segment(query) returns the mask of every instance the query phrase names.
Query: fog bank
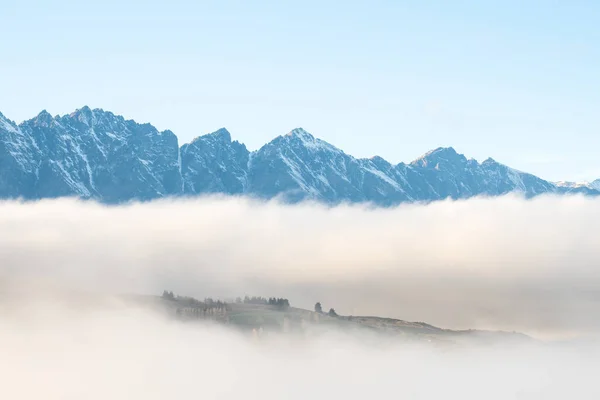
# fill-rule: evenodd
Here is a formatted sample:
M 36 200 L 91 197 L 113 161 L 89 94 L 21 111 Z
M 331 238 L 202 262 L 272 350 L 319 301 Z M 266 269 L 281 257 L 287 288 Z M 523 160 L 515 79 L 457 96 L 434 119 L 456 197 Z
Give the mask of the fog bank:
M 416 399 L 458 398 L 467 400 L 488 399 L 597 399 L 600 391 L 596 384 L 597 352 L 559 348 L 471 349 L 444 352 L 414 345 L 388 343 L 384 346 L 370 345 L 356 337 L 334 332 L 306 340 L 296 337 L 273 336 L 257 341 L 223 327 L 173 321 L 139 310 L 128 308 L 97 309 L 82 313 L 66 307 L 47 306 L 0 319 L 0 374 L 3 378 L 0 393 L 1 398 L 62 400 L 73 399 L 185 399 L 194 398 L 232 400 L 237 399 L 355 399 L 392 397 Z
M 156 202 L 111 207 L 73 200 L 46 200 L 32 203 L 0 202 L 0 277 L 4 290 L 46 285 L 112 293 L 138 293 L 159 294 L 165 289 L 192 296 L 222 298 L 249 295 L 278 296 L 289 298 L 292 305 L 311 308 L 317 300 L 343 314 L 387 316 L 459 329 L 474 328 L 514 330 L 545 338 L 597 334 L 600 324 L 596 317 L 600 311 L 600 236 L 595 232 L 600 223 L 600 198 L 542 196 L 529 201 L 512 195 L 499 198 L 436 202 L 428 205 L 411 204 L 388 209 L 353 206 L 325 207 L 313 204 L 287 205 L 221 197 Z

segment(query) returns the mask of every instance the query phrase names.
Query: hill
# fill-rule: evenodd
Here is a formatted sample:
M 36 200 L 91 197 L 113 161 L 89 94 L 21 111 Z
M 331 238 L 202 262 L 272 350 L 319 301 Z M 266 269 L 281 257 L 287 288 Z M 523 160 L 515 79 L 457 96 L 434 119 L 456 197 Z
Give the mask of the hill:
M 397 319 L 368 316 L 331 316 L 326 313 L 319 313 L 309 310 L 293 307 L 281 307 L 264 304 L 250 304 L 242 302 L 220 303 L 201 301 L 194 304 L 189 304 L 189 298 L 170 298 L 151 296 L 135 296 L 128 299 L 136 299 L 136 304 L 160 309 L 168 315 L 184 322 L 197 323 L 210 321 L 244 331 L 262 335 L 273 333 L 298 334 L 303 336 L 320 335 L 329 332 L 358 334 L 379 341 L 399 339 L 412 342 L 419 342 L 436 345 L 449 346 L 469 344 L 492 345 L 514 343 L 532 343 L 534 339 L 521 333 L 513 332 L 473 330 L 453 330 L 440 328 L 423 322 L 411 322 Z

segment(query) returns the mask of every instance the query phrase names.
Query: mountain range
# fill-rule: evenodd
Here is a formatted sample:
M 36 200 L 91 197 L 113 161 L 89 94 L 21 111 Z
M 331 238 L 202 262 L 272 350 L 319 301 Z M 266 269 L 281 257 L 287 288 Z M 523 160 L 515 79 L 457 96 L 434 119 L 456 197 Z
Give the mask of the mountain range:
M 178 139 L 172 131 L 159 131 L 150 124 L 140 124 L 104 110 L 84 107 L 68 115 L 54 116 L 45 111 L 18 125 L 0 114 L 0 199 L 39 199 L 72 196 L 114 204 L 135 200 L 143 201 L 172 196 L 191 196 L 210 194 L 246 195 L 264 199 L 279 198 L 288 202 L 311 200 L 332 204 L 343 202 L 367 202 L 387 206 L 404 202 L 467 198 L 479 195 L 496 196 L 517 191 L 528 197 L 546 193 L 582 193 L 590 195 L 600 195 L 600 179 L 591 183 L 550 182 L 530 174 L 518 171 L 489 158 L 480 163 L 456 152 L 453 148 L 438 148 L 409 163 L 392 164 L 380 157 L 356 158 L 299 128 L 276 138 L 256 151 L 249 151 L 244 144 L 232 140 L 230 133 L 224 128 L 213 133 L 198 137 L 190 143 L 179 146 Z

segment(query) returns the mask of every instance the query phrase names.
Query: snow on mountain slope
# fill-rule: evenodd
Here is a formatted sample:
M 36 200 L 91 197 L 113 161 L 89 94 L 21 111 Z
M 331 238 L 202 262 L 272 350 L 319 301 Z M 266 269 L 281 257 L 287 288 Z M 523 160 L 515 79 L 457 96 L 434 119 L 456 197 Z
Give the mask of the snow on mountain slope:
M 12 146 L 16 143 L 15 136 L 26 138 L 20 152 L 23 158 L 34 161 L 30 163 L 35 173 L 36 178 L 32 188 L 21 195 L 27 198 L 39 198 L 69 196 L 76 196 L 84 198 L 95 198 L 108 202 L 119 202 L 135 199 L 145 200 L 178 193 L 181 187 L 178 163 L 178 140 L 172 132 L 159 132 L 149 124 L 139 124 L 99 109 L 94 110 L 84 107 L 69 115 L 55 118 L 44 110 L 35 118 L 18 125 L 16 134 L 4 129 L 1 142 L 5 146 Z M 23 183 L 23 190 L 29 187 Z
M 216 193 L 237 194 L 244 193 L 248 186 L 247 177 L 248 173 L 249 153 L 245 146 L 236 141 L 232 142 L 230 133 L 223 128 L 213 133 L 198 137 L 189 144 L 184 144 L 181 148 L 181 172 L 183 179 L 183 189 L 186 194 Z
M 568 193 L 578 191 L 593 195 L 600 194 L 600 180 L 584 186 L 551 183 L 532 175 L 515 170 L 490 159 L 481 163 L 457 153 L 453 148 L 437 148 L 408 164 L 393 165 L 380 157 L 357 159 L 300 128 L 274 139 L 255 152 L 249 152 L 243 144 L 232 140 L 229 132 L 223 128 L 211 134 L 201 136 L 179 148 L 176 136 L 170 131 L 160 132 L 150 124 L 140 124 L 103 110 L 84 107 L 68 115 L 54 117 L 43 110 L 37 117 L 17 125 L 0 114 L 0 198 L 23 197 L 33 199 L 50 197 L 75 196 L 116 203 L 132 200 L 145 200 L 176 195 L 195 195 L 207 193 L 244 194 L 262 198 L 280 197 L 291 202 L 310 199 L 333 204 L 343 202 L 370 202 L 381 205 L 392 205 L 408 201 L 429 201 L 447 198 L 465 198 L 478 195 L 495 196 L 515 191 L 530 196 L 546 193 Z
M 28 198 L 33 196 L 37 179 L 37 161 L 36 156 L 38 153 L 34 142 L 30 136 L 22 132 L 19 127 L 0 113 L 0 198 L 16 198 L 23 197 Z
M 589 182 L 585 181 L 581 182 L 559 181 L 554 183 L 558 191 L 562 193 L 573 193 L 592 194 L 596 194 L 596 192 L 600 192 L 600 179 Z
M 349 157 L 340 150 L 314 137 L 302 129 L 298 128 L 283 136 L 279 136 L 253 154 L 249 175 L 250 184 L 249 192 L 259 196 L 268 198 L 281 195 L 288 200 L 295 201 L 307 198 L 335 201 L 342 198 L 362 200 L 361 193 L 352 186 L 348 176 L 348 165 Z
M 373 202 L 381 204 L 392 204 L 412 199 L 397 180 L 393 166 L 379 157 L 368 159 L 357 159 L 328 143 L 316 138 L 301 128 L 297 128 L 286 135 L 277 137 L 252 155 L 252 165 L 249 172 L 250 184 L 250 193 L 267 198 L 280 196 L 289 201 L 297 201 L 305 199 L 313 199 L 330 203 L 347 202 Z

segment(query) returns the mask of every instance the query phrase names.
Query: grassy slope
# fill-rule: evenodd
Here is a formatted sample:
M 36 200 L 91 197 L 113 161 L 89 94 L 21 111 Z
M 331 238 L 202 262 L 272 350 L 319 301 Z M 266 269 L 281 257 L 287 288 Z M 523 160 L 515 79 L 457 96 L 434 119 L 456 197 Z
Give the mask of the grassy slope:
M 233 303 L 228 305 L 229 309 L 224 317 L 219 316 L 214 318 L 243 330 L 258 329 L 262 327 L 265 331 L 282 331 L 285 323 L 288 331 L 325 331 L 331 329 L 338 329 L 344 331 L 355 331 L 361 333 L 375 333 L 389 337 L 399 337 L 410 340 L 434 342 L 440 344 L 478 343 L 483 344 L 492 344 L 500 342 L 525 342 L 534 340 L 527 336 L 519 333 L 471 330 L 458 331 L 439 328 L 423 322 L 410 322 L 396 319 L 368 316 L 355 316 L 349 317 L 343 316 L 333 317 L 308 310 L 291 307 L 284 311 L 273 306 Z M 173 311 L 181 305 L 176 301 L 161 299 L 158 304 L 162 303 L 161 308 Z M 156 304 L 157 297 L 151 302 Z

